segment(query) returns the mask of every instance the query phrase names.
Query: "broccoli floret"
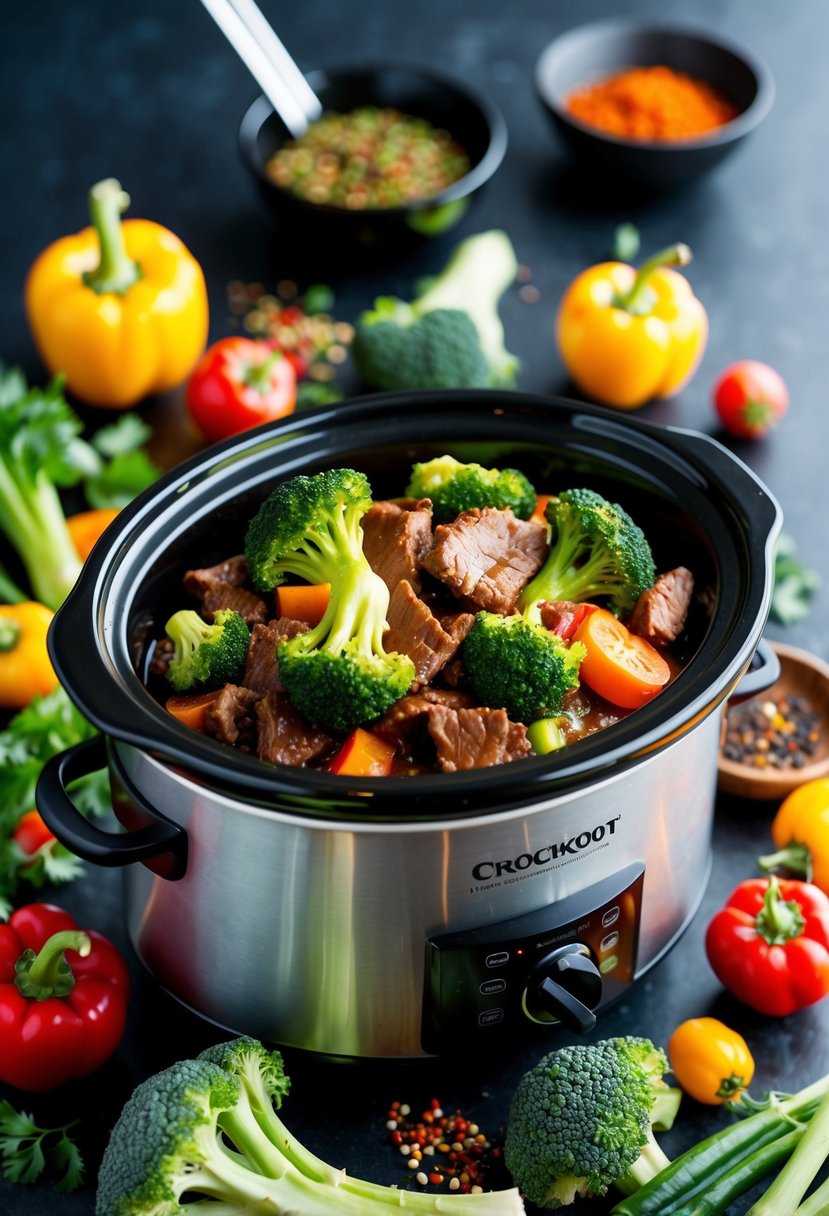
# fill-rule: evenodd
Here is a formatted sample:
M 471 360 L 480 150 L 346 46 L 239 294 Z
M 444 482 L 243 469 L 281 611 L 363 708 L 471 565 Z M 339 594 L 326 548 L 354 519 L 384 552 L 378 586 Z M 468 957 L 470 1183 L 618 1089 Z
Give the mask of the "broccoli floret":
M 167 678 L 174 689 L 181 693 L 196 688 L 217 688 L 236 679 L 244 664 L 250 636 L 248 626 L 239 614 L 231 610 L 220 610 L 215 613 L 213 623 L 206 622 L 195 610 L 183 609 L 174 614 L 167 622 L 165 630 L 175 647 L 175 653 L 167 671 Z
M 389 599 L 388 587 L 370 566 L 362 550 L 361 518 L 371 504 L 371 489 L 365 476 L 350 469 L 333 469 L 310 477 L 298 476 L 279 485 L 262 506 L 248 528 L 245 550 L 253 582 L 263 591 L 281 584 L 289 575 L 313 583 L 330 583 L 328 609 L 316 627 L 278 645 L 280 680 L 297 708 L 312 725 L 347 731 L 375 719 L 407 692 L 415 676 L 414 665 L 407 656 L 383 650 L 383 642 Z
M 518 360 L 506 350 L 503 326 L 498 313 L 498 301 L 517 276 L 517 260 L 510 240 L 503 231 L 495 230 L 467 238 L 456 248 L 443 272 L 411 303 L 390 296 L 376 299 L 374 309 L 363 312 L 357 321 L 352 354 L 361 377 L 371 388 L 382 389 L 511 386 L 518 368 Z
M 581 643 L 566 643 L 557 635 L 521 615 L 503 616 L 487 612 L 480 612 L 464 643 L 463 650 L 464 667 L 476 696 L 486 705 L 506 708 L 509 718 L 528 724 L 539 718 L 553 717 L 560 712 L 566 693 L 579 686 L 579 668 L 586 651 Z
M 526 476 L 517 469 L 487 469 L 476 463 L 463 463 L 448 455 L 444 455 L 426 462 L 413 465 L 406 495 L 417 498 L 428 498 L 432 501 L 433 516 L 437 523 L 449 522 L 463 511 L 488 506 L 501 509 L 510 508 L 517 517 L 527 520 L 532 515 L 536 502 L 536 491 Z
M 631 1194 L 670 1163 L 653 1138 L 653 1128 L 666 1131 L 673 1123 L 681 1092 L 666 1085 L 661 1077 L 668 1068 L 667 1056 L 648 1039 L 628 1036 L 564 1047 L 547 1055 L 521 1079 L 511 1102 L 505 1146 L 505 1162 L 523 1195 L 540 1207 L 554 1210 L 573 1203 L 577 1196 L 603 1195 L 611 1185 Z
M 609 609 L 618 615 L 632 610 L 640 594 L 654 584 L 655 568 L 650 547 L 643 533 L 621 506 L 588 489 L 566 490 L 548 502 L 544 513 L 551 527 L 551 546 L 547 561 L 532 581 L 525 587 L 519 600 L 519 607 L 535 609 L 542 601 L 565 600 L 580 602 L 599 597 L 606 598 Z
M 225 1216 L 239 1212 L 328 1216 L 333 1213 L 372 1216 L 404 1207 L 414 1213 L 473 1213 L 477 1216 L 518 1216 L 524 1209 L 517 1190 L 458 1196 L 406 1192 L 352 1178 L 316 1157 L 295 1139 L 276 1112 L 289 1086 L 279 1052 L 269 1052 L 257 1040 L 241 1039 L 205 1051 L 197 1060 L 183 1060 L 139 1085 L 125 1106 L 113 1130 L 99 1171 L 96 1216 L 182 1216 L 204 1211 L 205 1216 Z

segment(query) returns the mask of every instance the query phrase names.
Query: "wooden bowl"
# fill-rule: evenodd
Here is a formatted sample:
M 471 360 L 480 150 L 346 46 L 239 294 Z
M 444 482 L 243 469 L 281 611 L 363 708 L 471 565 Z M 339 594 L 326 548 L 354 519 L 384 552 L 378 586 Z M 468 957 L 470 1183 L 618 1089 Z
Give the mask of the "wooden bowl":
M 729 759 L 721 754 L 718 763 L 718 788 L 727 793 L 750 799 L 780 800 L 798 786 L 813 779 L 829 775 L 829 664 L 809 652 L 781 643 L 771 644 L 780 661 L 781 673 L 777 682 L 765 692 L 758 694 L 757 700 L 775 700 L 786 694 L 800 695 L 820 716 L 819 726 L 820 738 L 815 755 L 803 767 L 783 769 L 770 767 L 763 769 Z

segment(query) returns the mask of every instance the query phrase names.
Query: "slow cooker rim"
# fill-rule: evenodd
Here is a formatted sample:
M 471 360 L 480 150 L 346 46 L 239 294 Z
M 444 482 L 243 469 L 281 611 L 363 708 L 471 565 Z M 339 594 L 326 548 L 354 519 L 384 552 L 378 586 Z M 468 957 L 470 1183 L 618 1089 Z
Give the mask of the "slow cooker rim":
M 100 633 L 107 619 L 106 581 L 123 555 L 121 543 L 160 500 L 172 502 L 179 493 L 228 464 L 242 466 L 266 444 L 286 435 L 320 434 L 343 423 L 342 408 L 316 411 L 259 428 L 219 444 L 179 465 L 125 509 L 107 532 L 107 543 L 97 546 L 50 632 L 50 655 L 71 697 L 100 730 L 129 744 L 157 752 L 207 778 L 212 786 L 233 795 L 254 793 L 283 805 L 305 806 L 352 807 L 357 795 L 366 814 L 381 813 L 389 801 L 409 812 L 425 799 L 468 797 L 479 808 L 508 796 L 530 799 L 558 788 L 568 788 L 637 762 L 689 728 L 725 699 L 750 661 L 768 611 L 771 589 L 766 558 L 781 520 L 778 504 L 752 471 L 713 438 L 689 430 L 658 426 L 640 419 L 612 417 L 600 407 L 557 397 L 501 390 L 424 391 L 373 395 L 349 401 L 348 421 L 369 421 L 413 404 L 446 412 L 447 399 L 459 409 L 489 407 L 492 414 L 553 412 L 581 432 L 656 445 L 665 464 L 670 453 L 709 478 L 718 461 L 731 476 L 739 468 L 758 493 L 752 508 L 767 515 L 764 529 L 747 529 L 747 542 L 763 549 L 763 561 L 752 563 L 753 578 L 745 590 L 744 611 L 752 623 L 736 650 L 720 645 L 715 690 L 694 657 L 683 672 L 679 694 L 668 689 L 656 702 L 636 712 L 634 731 L 629 718 L 613 727 L 612 739 L 604 732 L 581 741 L 568 757 L 532 757 L 512 765 L 454 773 L 348 781 L 324 772 L 287 766 L 266 766 L 255 758 L 237 754 L 229 774 L 226 747 L 175 724 L 130 668 L 130 688 L 108 652 L 103 654 Z M 80 669 L 59 647 L 60 631 L 84 620 L 93 626 L 93 646 L 85 651 L 87 660 L 114 679 L 99 708 L 100 687 L 87 694 L 86 681 L 73 678 L 69 668 Z M 127 714 L 113 713 L 112 695 L 116 694 Z M 700 444 L 706 459 L 693 460 L 692 453 Z M 723 662 L 722 649 L 731 651 Z

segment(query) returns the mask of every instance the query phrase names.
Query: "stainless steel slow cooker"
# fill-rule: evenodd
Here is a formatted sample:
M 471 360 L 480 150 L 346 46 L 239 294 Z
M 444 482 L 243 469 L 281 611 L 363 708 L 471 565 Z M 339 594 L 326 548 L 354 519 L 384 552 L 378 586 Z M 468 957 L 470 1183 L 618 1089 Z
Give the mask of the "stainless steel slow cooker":
M 51 762 L 38 788 L 38 806 L 55 834 L 80 856 L 105 865 L 127 865 L 125 916 L 136 953 L 162 985 L 194 1011 L 232 1030 L 320 1053 L 365 1057 L 410 1057 L 446 1051 L 462 1038 L 493 1047 L 520 1033 L 551 1035 L 559 1022 L 581 1030 L 669 949 L 693 916 L 707 880 L 722 706 L 739 685 L 743 695 L 772 680 L 774 672 L 749 670 L 767 615 L 771 589 L 771 553 L 781 517 L 773 497 L 746 467 L 712 439 L 566 401 L 510 392 L 458 391 L 381 395 L 300 415 L 237 437 L 178 467 L 122 513 L 96 548 L 49 634 L 53 664 L 71 697 L 104 734 Z M 446 452 L 464 460 L 523 469 L 541 492 L 587 485 L 621 502 L 648 534 L 659 570 L 683 564 L 694 571 L 697 589 L 681 674 L 655 700 L 623 721 L 556 754 L 470 772 L 357 781 L 307 769 L 268 765 L 179 725 L 144 687 L 148 642 L 182 601 L 181 574 L 241 551 L 246 524 L 279 478 L 348 464 L 368 473 L 376 498 L 402 494 L 411 463 Z M 122 834 L 103 831 L 76 812 L 64 789 L 74 778 L 108 762 Z

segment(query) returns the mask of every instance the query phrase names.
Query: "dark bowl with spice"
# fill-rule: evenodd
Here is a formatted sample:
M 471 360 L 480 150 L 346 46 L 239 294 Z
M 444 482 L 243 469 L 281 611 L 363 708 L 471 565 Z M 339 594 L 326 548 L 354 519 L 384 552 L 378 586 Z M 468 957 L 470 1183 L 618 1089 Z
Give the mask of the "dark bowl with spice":
M 652 190 L 681 184 L 713 167 L 734 150 L 768 113 L 774 97 L 774 82 L 768 67 L 751 52 L 703 32 L 681 27 L 647 27 L 623 21 L 593 23 L 570 30 L 548 45 L 536 63 L 536 91 L 556 131 L 582 164 L 600 172 L 609 187 L 616 181 Z
M 318 237 L 354 243 L 366 248 L 405 244 L 445 232 L 461 219 L 471 201 L 499 167 L 507 147 L 506 123 L 492 102 L 463 84 L 422 68 L 400 64 L 319 70 L 306 77 L 323 105 L 323 118 L 313 125 L 297 150 L 288 130 L 265 97 L 257 98 L 244 116 L 240 130 L 241 153 L 268 204 L 295 229 L 298 225 Z

